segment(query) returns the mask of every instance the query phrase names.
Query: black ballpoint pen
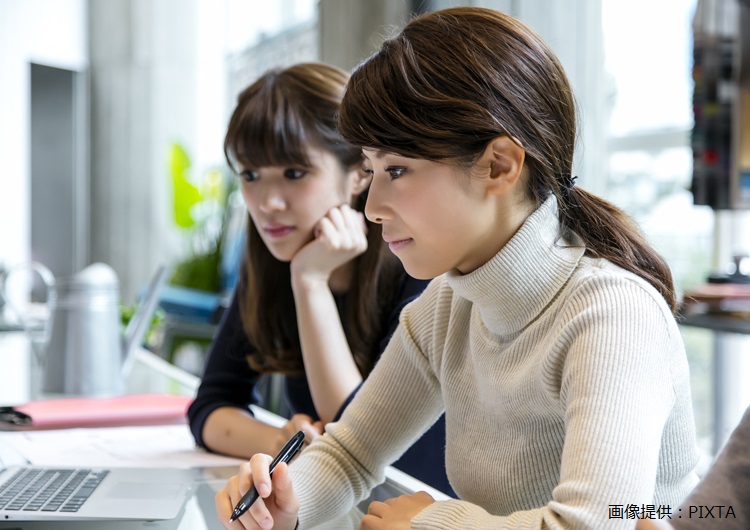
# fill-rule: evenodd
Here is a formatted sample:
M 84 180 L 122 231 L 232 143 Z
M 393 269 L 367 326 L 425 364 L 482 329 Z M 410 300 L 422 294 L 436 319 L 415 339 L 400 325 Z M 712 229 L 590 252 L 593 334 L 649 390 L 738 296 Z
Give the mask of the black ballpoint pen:
M 290 462 L 303 446 L 305 436 L 303 431 L 299 431 L 290 439 L 272 461 L 269 468 L 269 475 L 271 475 L 278 464 L 283 462 L 286 463 Z M 243 496 L 235 507 L 229 522 L 230 524 L 244 514 L 257 499 L 259 495 L 254 485 Z

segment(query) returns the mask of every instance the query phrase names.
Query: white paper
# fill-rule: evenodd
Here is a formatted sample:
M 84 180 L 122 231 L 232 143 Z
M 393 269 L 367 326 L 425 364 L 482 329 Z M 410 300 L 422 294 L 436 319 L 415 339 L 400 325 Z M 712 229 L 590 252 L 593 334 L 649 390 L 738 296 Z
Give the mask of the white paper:
M 228 466 L 238 465 L 245 460 L 209 453 L 196 447 L 193 438 L 186 425 L 170 425 L 166 426 L 149 426 L 8 432 L 0 432 L 0 443 L 8 446 L 34 465 L 83 467 L 173 467 L 182 468 Z

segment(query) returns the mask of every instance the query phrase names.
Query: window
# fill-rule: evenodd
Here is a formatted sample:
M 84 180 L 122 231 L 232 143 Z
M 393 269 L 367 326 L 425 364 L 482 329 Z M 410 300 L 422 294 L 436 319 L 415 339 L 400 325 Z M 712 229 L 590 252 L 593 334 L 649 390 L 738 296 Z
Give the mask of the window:
M 696 0 L 631 1 L 603 0 L 602 11 L 606 74 L 610 82 L 610 103 L 607 175 L 604 195 L 636 219 L 649 240 L 671 265 L 677 289 L 681 292 L 704 282 L 711 268 L 714 214 L 707 206 L 694 206 L 690 186 L 692 174 L 692 151 L 690 145 L 690 130 L 692 126 L 692 19 L 696 4 Z M 700 445 L 709 453 L 712 441 L 712 381 L 710 377 L 712 344 L 710 332 L 685 328 L 683 332 L 691 369 L 694 408 Z

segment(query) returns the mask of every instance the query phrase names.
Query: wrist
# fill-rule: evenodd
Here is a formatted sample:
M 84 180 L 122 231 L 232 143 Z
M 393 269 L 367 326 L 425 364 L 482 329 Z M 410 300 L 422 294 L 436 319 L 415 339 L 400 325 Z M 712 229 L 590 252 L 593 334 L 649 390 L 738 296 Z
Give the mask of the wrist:
M 312 292 L 320 290 L 329 290 L 329 278 L 327 275 L 306 273 L 296 273 L 292 270 L 291 279 L 292 288 L 295 293 L 304 291 L 308 292 Z

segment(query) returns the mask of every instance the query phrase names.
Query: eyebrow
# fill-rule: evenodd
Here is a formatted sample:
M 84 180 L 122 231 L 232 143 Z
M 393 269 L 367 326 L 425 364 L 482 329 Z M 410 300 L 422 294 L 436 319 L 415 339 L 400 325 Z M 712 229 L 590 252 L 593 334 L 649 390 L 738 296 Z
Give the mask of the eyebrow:
M 377 159 L 382 159 L 387 153 L 383 151 L 379 150 L 369 150 L 374 152 L 374 157 Z M 364 148 L 362 151 L 362 156 L 367 159 L 369 160 L 369 158 L 364 152 Z

